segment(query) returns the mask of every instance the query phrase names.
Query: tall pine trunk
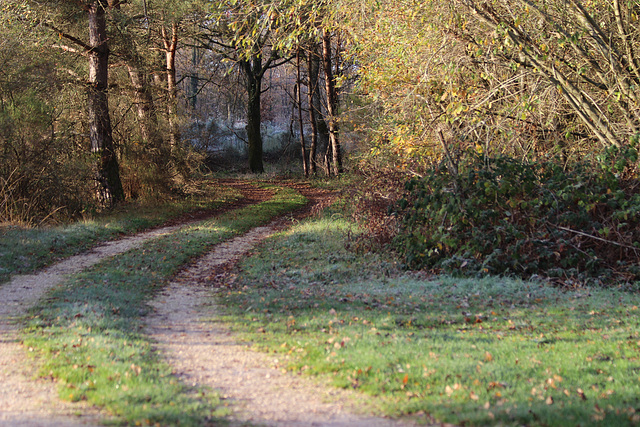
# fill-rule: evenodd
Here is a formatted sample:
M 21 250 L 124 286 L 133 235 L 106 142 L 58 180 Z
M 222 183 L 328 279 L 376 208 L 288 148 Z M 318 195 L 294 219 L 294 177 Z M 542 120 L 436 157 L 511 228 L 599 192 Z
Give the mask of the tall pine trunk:
M 119 166 L 113 140 L 112 127 L 109 113 L 108 94 L 108 82 L 109 50 L 106 29 L 106 12 L 107 2 L 96 0 L 88 4 L 89 38 L 89 44 L 92 49 L 88 52 L 89 60 L 88 115 L 89 123 L 91 150 L 100 157 L 97 174 L 99 202 L 105 206 L 109 206 L 124 200 L 124 192 L 120 177 Z

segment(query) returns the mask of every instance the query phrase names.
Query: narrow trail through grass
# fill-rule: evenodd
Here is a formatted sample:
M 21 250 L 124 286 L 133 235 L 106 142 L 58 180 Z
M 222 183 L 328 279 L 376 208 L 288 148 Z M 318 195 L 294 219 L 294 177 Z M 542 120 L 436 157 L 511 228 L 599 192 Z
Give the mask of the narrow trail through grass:
M 271 187 L 261 190 L 263 194 L 272 194 L 271 198 L 260 203 L 231 211 L 210 220 L 206 220 L 150 241 L 123 254 L 109 258 L 69 278 L 30 311 L 26 328 L 21 337 L 41 367 L 41 373 L 55 378 L 60 386 L 60 397 L 73 401 L 81 400 L 103 408 L 116 419 L 129 424 L 203 425 L 219 417 L 217 396 L 206 394 L 196 398 L 171 375 L 171 367 L 161 361 L 152 350 L 152 344 L 144 332 L 142 318 L 148 311 L 148 302 L 185 263 L 205 252 L 213 245 L 265 222 L 276 216 L 304 205 L 305 199 L 296 192 L 288 189 Z

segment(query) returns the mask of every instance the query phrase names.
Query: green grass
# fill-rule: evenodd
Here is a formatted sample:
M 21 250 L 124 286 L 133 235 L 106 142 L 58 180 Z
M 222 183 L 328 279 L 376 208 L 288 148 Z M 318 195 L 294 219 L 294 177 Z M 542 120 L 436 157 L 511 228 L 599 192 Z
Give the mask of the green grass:
M 72 277 L 31 311 L 22 338 L 26 347 L 31 349 L 41 367 L 42 374 L 53 376 L 61 383 L 60 396 L 69 400 L 86 400 L 105 409 L 115 417 L 115 422 L 136 425 L 203 425 L 209 422 L 216 422 L 224 412 L 219 410 L 219 403 L 216 396 L 203 390 L 191 390 L 171 376 L 171 368 L 152 350 L 152 344 L 143 331 L 143 317 L 148 311 L 147 303 L 186 262 L 203 253 L 213 245 L 268 221 L 273 217 L 305 204 L 305 199 L 290 189 L 276 189 L 274 197 L 269 201 L 231 212 L 146 243 L 143 247 L 108 259 L 89 269 Z
M 227 322 L 268 351 L 282 353 L 278 358 L 287 360 L 289 369 L 329 378 L 338 387 L 353 388 L 369 396 L 379 411 L 392 416 L 409 415 L 462 425 L 523 425 L 540 426 L 639 425 L 640 417 L 640 367 L 640 295 L 619 289 L 589 289 L 562 290 L 543 283 L 498 278 L 458 279 L 444 277 L 429 279 L 399 271 L 393 258 L 373 254 L 359 255 L 345 250 L 348 235 L 358 231 L 346 221 L 322 219 L 302 224 L 269 240 L 257 255 L 242 262 L 241 278 L 220 295 L 228 309 Z
M 98 243 L 113 239 L 125 234 L 129 234 L 158 225 L 190 211 L 212 208 L 239 197 L 235 189 L 220 187 L 214 193 L 199 197 L 193 197 L 178 201 L 154 206 L 142 206 L 135 204 L 126 204 L 102 217 L 60 226 L 31 228 L 18 226 L 0 226 L 0 284 L 10 279 L 12 275 L 29 273 L 61 259 L 84 251 Z

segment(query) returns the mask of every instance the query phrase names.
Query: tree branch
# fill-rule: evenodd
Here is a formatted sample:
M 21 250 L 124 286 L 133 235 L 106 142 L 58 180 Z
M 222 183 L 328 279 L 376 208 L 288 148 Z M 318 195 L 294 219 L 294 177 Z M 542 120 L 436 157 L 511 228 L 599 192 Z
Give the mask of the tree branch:
M 62 38 L 66 39 L 83 48 L 85 52 L 89 52 L 93 50 L 91 46 L 79 39 L 71 35 L 64 32 L 51 24 L 47 23 L 46 21 L 41 24 L 45 27 L 50 29 L 58 34 Z

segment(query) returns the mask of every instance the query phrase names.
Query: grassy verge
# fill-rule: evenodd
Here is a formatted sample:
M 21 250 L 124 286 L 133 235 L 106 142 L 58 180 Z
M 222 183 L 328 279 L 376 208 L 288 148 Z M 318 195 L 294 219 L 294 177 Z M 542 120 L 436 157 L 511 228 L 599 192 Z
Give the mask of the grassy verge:
M 61 383 L 61 398 L 72 400 L 87 400 L 106 409 L 116 417 L 116 421 L 134 425 L 204 425 L 220 414 L 216 397 L 203 392 L 198 398 L 171 375 L 171 368 L 161 361 L 144 332 L 142 318 L 148 310 L 147 303 L 177 270 L 192 258 L 202 254 L 213 245 L 304 204 L 304 197 L 288 189 L 275 189 L 276 195 L 267 202 L 230 212 L 215 219 L 202 222 L 167 236 L 150 241 L 141 248 L 109 259 L 73 277 L 33 309 L 23 336 L 24 344 L 36 354 L 43 374 L 53 376 Z
M 209 209 L 239 198 L 237 191 L 231 188 L 219 187 L 213 194 L 155 206 L 142 206 L 135 204 L 124 205 L 106 216 L 62 226 L 31 228 L 12 226 L 0 227 L 0 283 L 7 281 L 12 275 L 32 272 L 60 259 L 79 253 L 100 242 L 113 239 L 124 234 L 129 234 L 158 225 L 188 212 L 201 209 Z
M 382 413 L 398 416 L 407 414 L 462 425 L 520 425 L 541 426 L 638 425 L 640 418 L 640 295 L 618 289 L 588 289 L 563 290 L 536 282 L 525 282 L 501 278 L 469 279 L 438 278 L 429 280 L 397 271 L 392 260 L 376 255 L 357 255 L 345 250 L 346 235 L 358 232 L 344 220 L 317 220 L 299 225 L 268 241 L 258 254 L 242 263 L 241 279 L 221 295 L 229 309 L 227 320 L 250 339 L 287 361 L 290 369 L 330 378 L 336 386 L 356 389 L 369 396 Z

